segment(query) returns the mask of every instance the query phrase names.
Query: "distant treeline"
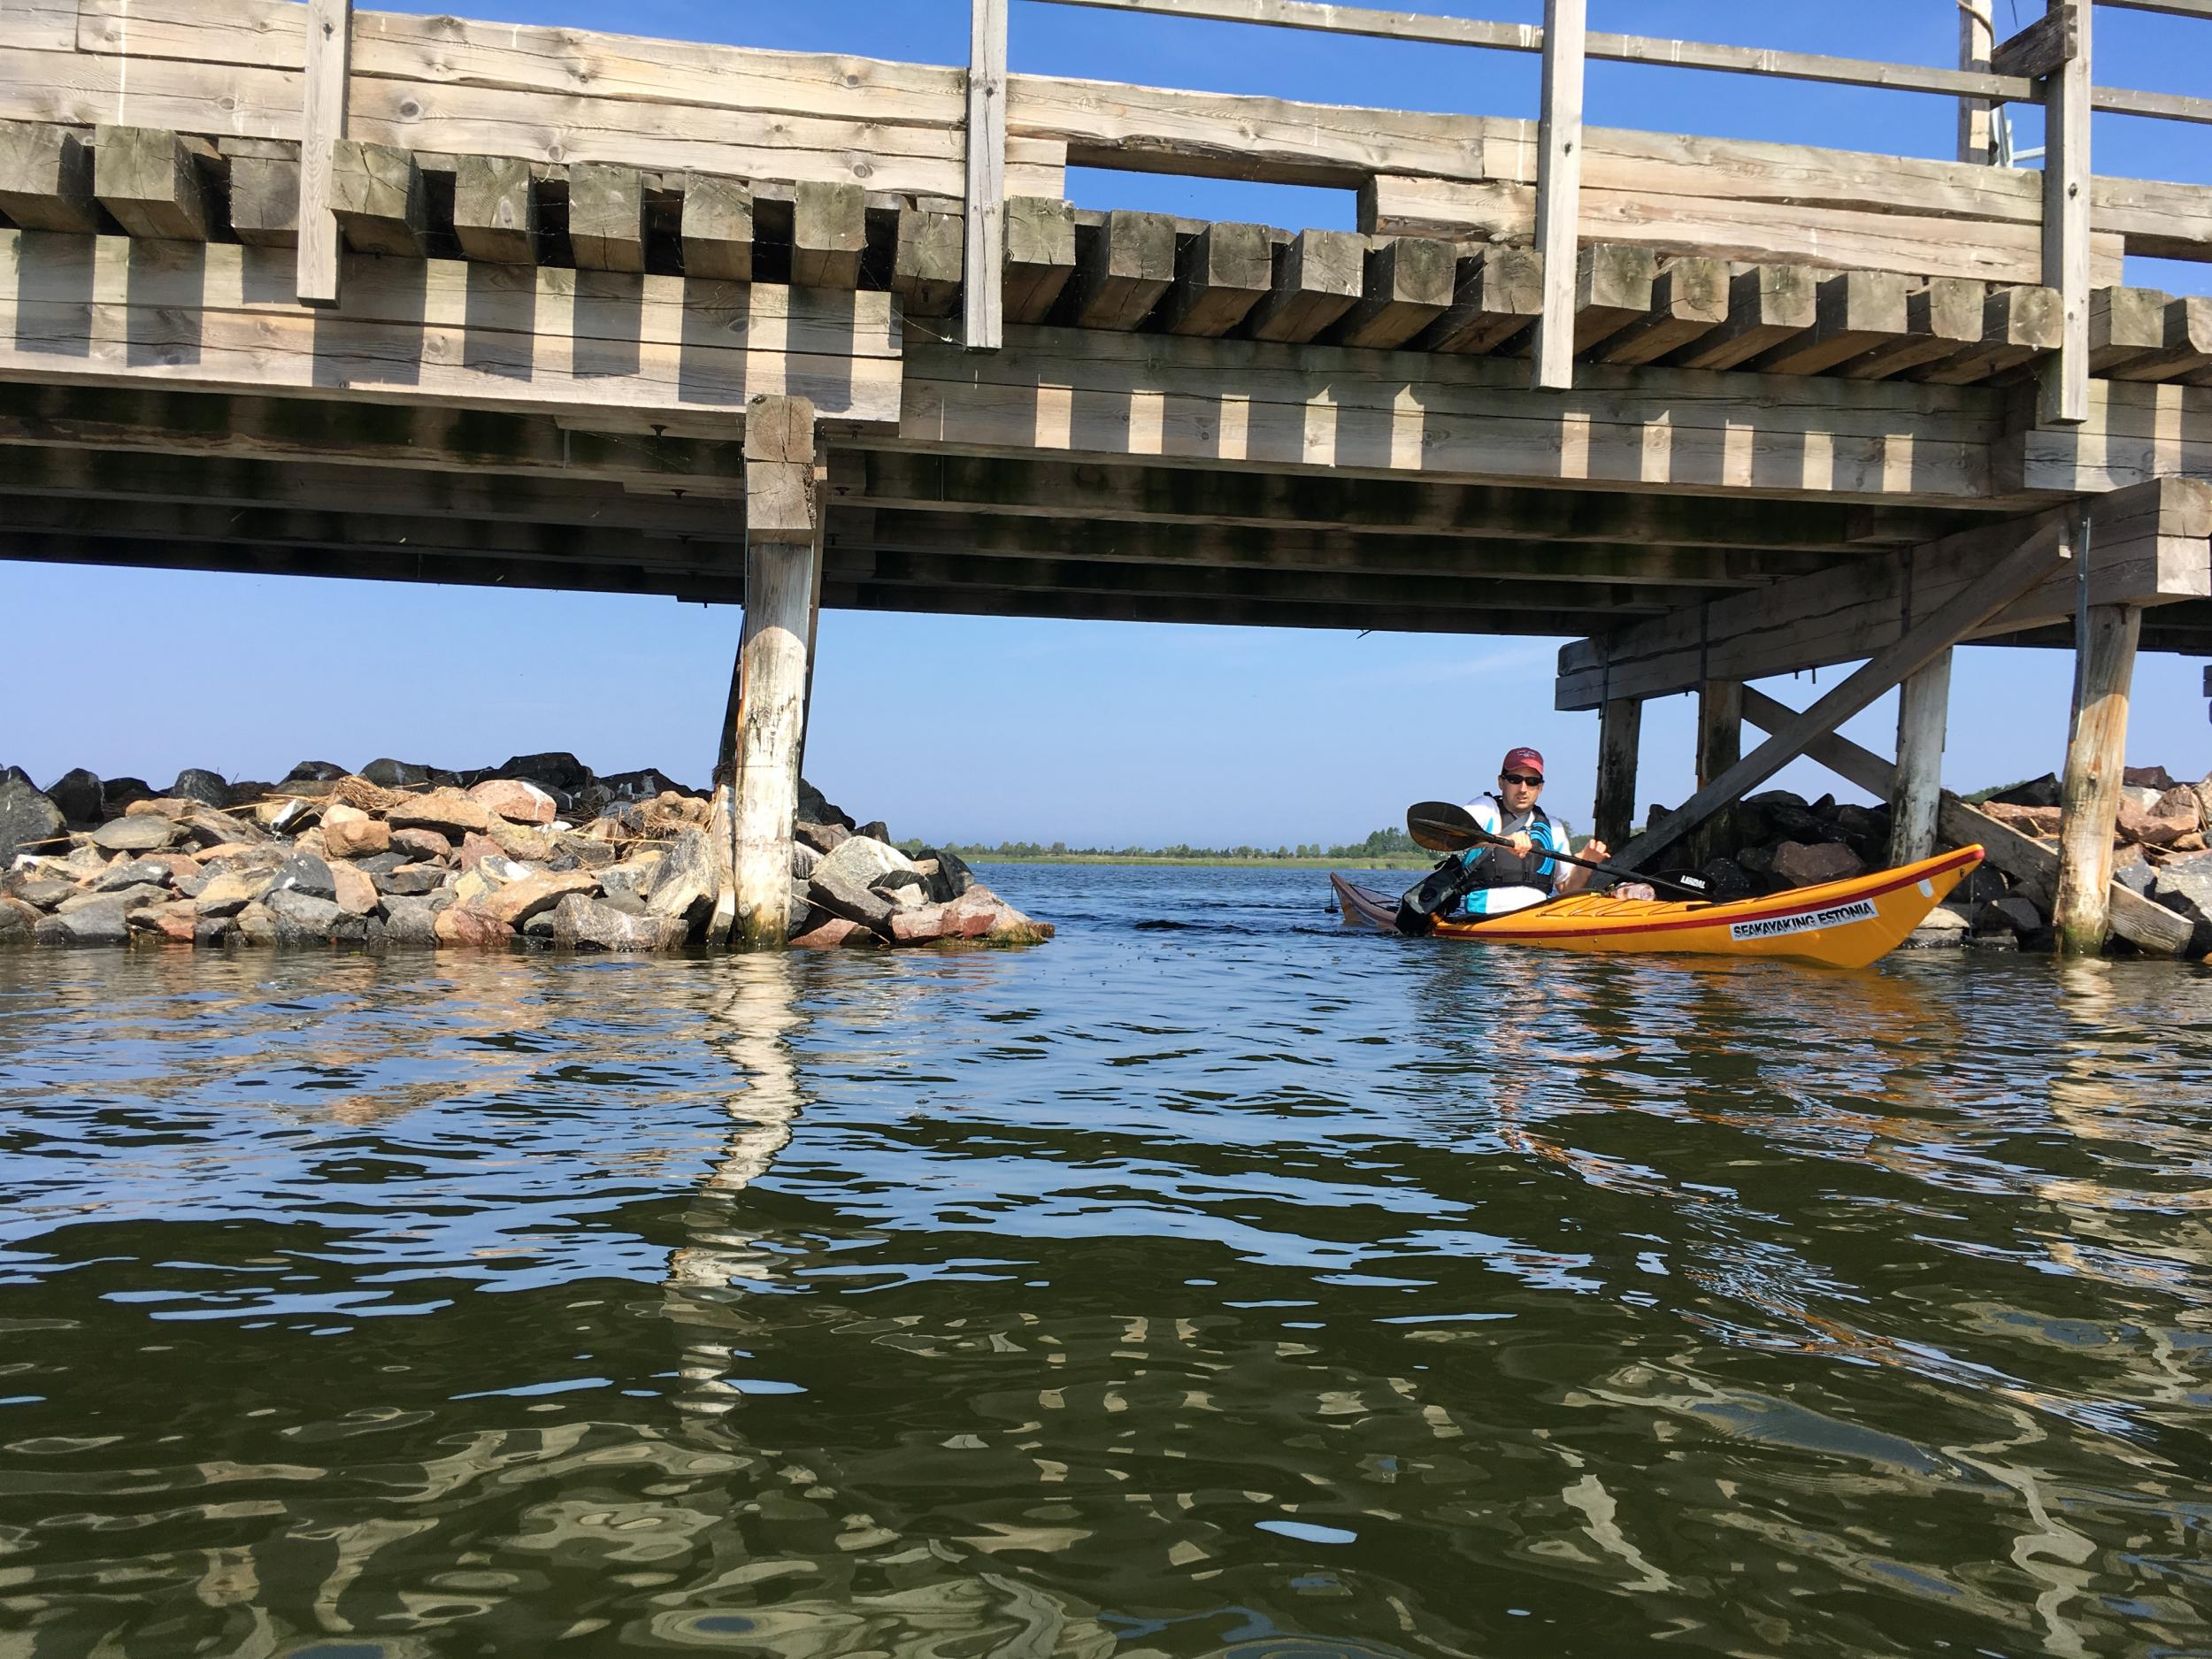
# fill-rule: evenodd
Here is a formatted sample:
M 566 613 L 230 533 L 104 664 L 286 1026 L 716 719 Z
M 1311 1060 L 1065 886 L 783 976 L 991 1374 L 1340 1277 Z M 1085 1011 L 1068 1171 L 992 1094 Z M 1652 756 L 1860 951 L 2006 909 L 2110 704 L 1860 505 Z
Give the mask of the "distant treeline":
M 1362 841 L 1328 846 L 1317 843 L 1284 844 L 1272 849 L 1246 845 L 1207 848 L 1180 844 L 1150 848 L 1130 846 L 1117 848 L 1072 847 L 1060 841 L 1048 845 L 1027 841 L 1008 841 L 991 846 L 948 843 L 949 849 L 967 859 L 1019 861 L 1064 858 L 1147 858 L 1210 862 L 1236 862 L 1304 859 L 1337 859 L 1348 861 L 1418 854 L 1420 850 L 1402 828 L 1376 829 Z

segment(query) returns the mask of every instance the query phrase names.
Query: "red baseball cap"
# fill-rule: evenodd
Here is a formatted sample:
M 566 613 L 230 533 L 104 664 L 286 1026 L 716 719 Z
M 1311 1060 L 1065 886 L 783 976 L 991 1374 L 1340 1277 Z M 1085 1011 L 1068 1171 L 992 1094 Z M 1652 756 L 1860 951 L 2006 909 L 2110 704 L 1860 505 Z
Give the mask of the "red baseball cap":
M 1539 751 L 1528 747 L 1517 747 L 1509 751 L 1501 764 L 1501 775 L 1518 771 L 1532 773 L 1540 780 L 1546 775 L 1543 758 Z

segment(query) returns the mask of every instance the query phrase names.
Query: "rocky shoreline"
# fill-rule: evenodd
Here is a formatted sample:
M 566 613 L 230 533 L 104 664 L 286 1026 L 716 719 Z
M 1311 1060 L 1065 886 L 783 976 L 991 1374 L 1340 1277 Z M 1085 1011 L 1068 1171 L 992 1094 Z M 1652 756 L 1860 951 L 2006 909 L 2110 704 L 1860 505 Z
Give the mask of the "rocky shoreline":
M 191 767 L 159 793 L 142 780 L 72 771 L 42 790 L 17 767 L 0 772 L 0 944 L 542 948 L 624 951 L 681 949 L 707 941 L 718 888 L 709 797 L 651 769 L 601 778 L 567 753 L 515 757 L 501 767 L 458 773 L 383 758 L 354 772 L 329 763 L 304 762 L 278 783 L 237 782 Z M 881 822 L 860 825 L 803 782 L 794 850 L 790 927 L 793 944 L 808 949 L 1037 944 L 1055 931 L 1002 901 L 950 852 L 900 850 Z
M 1720 900 L 1747 898 L 1855 876 L 1886 864 L 1892 818 L 1887 807 L 1838 803 L 1831 795 L 1812 802 L 1785 789 L 1749 795 L 1716 820 L 1702 864 L 1669 864 L 1666 872 L 1700 874 Z M 2162 767 L 2127 768 L 2115 841 L 2115 879 L 2195 924 L 2189 953 L 2201 957 L 2212 949 L 2212 774 L 2194 784 L 2177 782 Z M 1974 870 L 1907 941 L 1908 948 L 1980 947 L 2040 951 L 2053 949 L 2052 894 L 2043 883 L 2016 879 L 1986 863 Z M 1983 813 L 2023 833 L 2046 840 L 2055 853 L 2061 816 L 2059 780 L 2048 774 L 1974 803 Z M 1653 805 L 1647 822 L 1663 822 L 1670 810 Z

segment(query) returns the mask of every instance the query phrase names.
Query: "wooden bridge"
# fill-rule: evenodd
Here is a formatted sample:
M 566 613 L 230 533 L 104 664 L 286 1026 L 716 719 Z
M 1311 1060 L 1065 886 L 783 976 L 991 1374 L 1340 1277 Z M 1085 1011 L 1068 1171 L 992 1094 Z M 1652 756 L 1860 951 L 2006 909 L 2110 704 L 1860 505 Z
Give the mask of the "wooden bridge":
M 1876 63 L 1586 32 L 1580 0 L 1548 0 L 1542 28 L 1268 0 L 1072 0 L 1106 8 L 1542 54 L 1540 121 L 1352 109 L 1007 73 L 1005 0 L 977 0 L 965 70 L 352 11 L 348 0 L 0 0 L 0 555 L 24 559 L 660 594 L 747 607 L 717 795 L 731 865 L 723 919 L 742 939 L 777 940 L 818 607 L 1565 636 L 1558 704 L 1603 711 L 1599 832 L 1618 842 L 1631 822 L 1640 700 L 1701 691 L 1699 795 L 1626 856 L 1640 862 L 1802 752 L 1897 795 L 1901 859 L 1933 841 L 1950 648 L 1970 640 L 2072 646 L 2078 654 L 2059 925 L 2080 949 L 2119 931 L 2156 949 L 2186 935 L 2108 882 L 2127 689 L 2137 649 L 2212 653 L 2212 303 L 2124 285 L 2124 255 L 2212 259 L 2212 188 L 2094 173 L 2091 111 L 2206 123 L 2212 101 L 2097 86 L 2090 4 L 2062 4 L 2001 45 L 1967 14 L 1959 68 Z M 1584 127 L 1580 78 L 1588 58 L 1899 88 L 1957 101 L 1961 160 L 1946 162 Z M 1356 188 L 1356 234 L 1071 208 L 1068 165 Z M 1802 714 L 1749 698 L 1770 739 L 1745 754 L 1746 679 L 1864 661 Z M 2040 102 L 2050 138 L 2040 172 L 1993 165 L 1990 109 Z M 1837 746 L 1835 725 L 1902 683 L 1898 763 Z M 2212 19 L 2212 0 L 2132 3 Z

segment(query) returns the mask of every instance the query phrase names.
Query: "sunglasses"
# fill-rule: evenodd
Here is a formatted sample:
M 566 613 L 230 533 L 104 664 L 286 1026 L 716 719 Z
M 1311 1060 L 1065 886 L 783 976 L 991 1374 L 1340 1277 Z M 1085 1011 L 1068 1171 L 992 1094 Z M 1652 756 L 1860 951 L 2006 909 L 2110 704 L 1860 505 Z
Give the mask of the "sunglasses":
M 1508 772 L 1501 775 L 1501 781 L 1505 784 L 1534 787 L 1541 787 L 1545 780 L 1540 775 Z

